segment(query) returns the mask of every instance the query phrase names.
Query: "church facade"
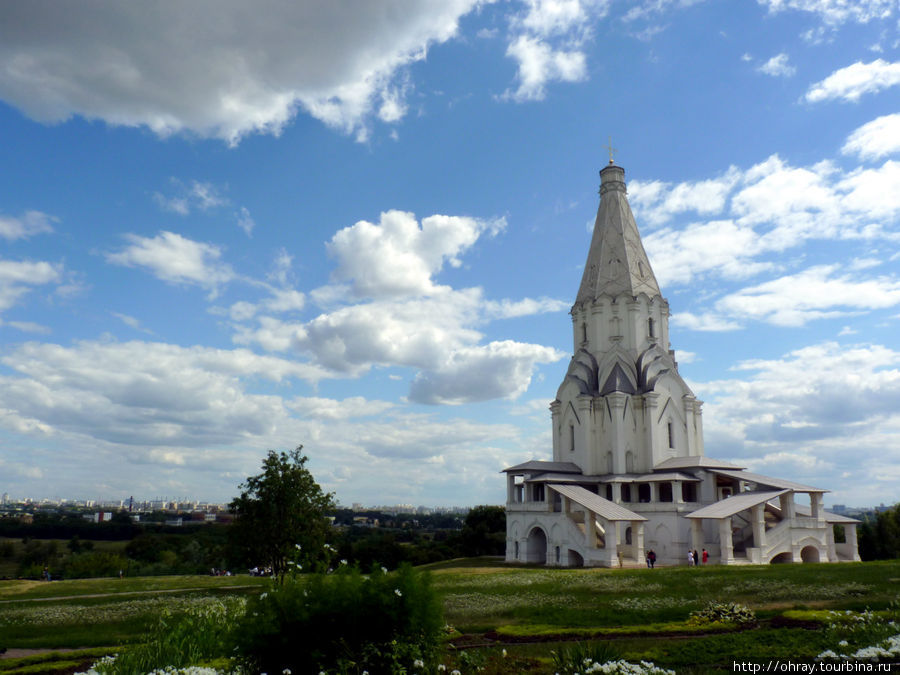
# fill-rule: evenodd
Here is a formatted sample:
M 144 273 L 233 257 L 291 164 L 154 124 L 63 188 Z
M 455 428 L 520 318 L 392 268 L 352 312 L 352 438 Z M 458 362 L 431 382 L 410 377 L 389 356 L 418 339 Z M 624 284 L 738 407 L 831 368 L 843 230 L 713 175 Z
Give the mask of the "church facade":
M 858 560 L 855 520 L 823 510 L 823 489 L 748 472 L 745 468 L 704 456 L 701 403 L 682 378 L 668 340 L 669 305 L 660 292 L 627 199 L 624 170 L 611 162 L 602 170 L 599 207 L 582 279 L 571 313 L 573 333 L 573 357 L 552 406 L 553 461 L 529 461 L 507 469 L 507 561 L 557 566 L 640 566 L 651 549 L 661 564 L 688 564 L 688 552 L 706 550 L 710 562 L 726 564 Z M 844 526 L 845 542 L 835 542 L 833 524 Z

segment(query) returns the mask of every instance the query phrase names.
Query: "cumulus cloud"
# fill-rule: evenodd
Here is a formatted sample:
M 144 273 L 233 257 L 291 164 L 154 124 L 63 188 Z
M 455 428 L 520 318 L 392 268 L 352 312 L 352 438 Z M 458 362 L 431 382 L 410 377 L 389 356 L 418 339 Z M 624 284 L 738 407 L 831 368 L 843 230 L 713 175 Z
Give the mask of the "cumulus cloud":
M 306 418 L 329 420 L 344 420 L 362 417 L 368 417 L 381 415 L 395 408 L 397 404 L 386 401 L 370 400 L 358 396 L 338 400 L 318 397 L 299 397 L 286 401 L 285 405 Z
M 766 255 L 784 252 L 810 240 L 873 239 L 895 240 L 898 235 L 891 226 L 900 216 L 900 163 L 888 160 L 879 167 L 855 169 L 842 174 L 832 162 L 824 161 L 811 166 L 795 167 L 775 155 L 743 171 L 732 168 L 721 177 L 709 180 L 674 184 L 657 181 L 634 182 L 632 203 L 638 223 L 648 222 L 658 227 L 644 237 L 644 244 L 661 284 L 686 284 L 698 278 L 717 276 L 727 279 L 746 278 L 778 267 L 772 260 L 760 259 Z M 709 220 L 676 226 L 679 215 L 692 213 L 714 217 Z
M 431 277 L 441 270 L 445 262 L 454 267 L 459 267 L 461 262 L 458 256 L 470 248 L 483 233 L 495 234 L 505 228 L 505 219 L 486 221 L 467 217 L 436 215 L 423 218 L 420 225 L 412 213 L 393 210 L 381 214 L 379 224 L 361 221 L 336 233 L 328 245 L 328 250 L 338 263 L 332 277 L 337 281 L 349 281 L 355 294 L 360 297 L 385 297 L 428 294 L 437 290 Z
M 515 399 L 528 389 L 536 363 L 550 363 L 563 358 L 564 354 L 552 348 L 509 341 L 500 341 L 481 346 L 458 349 L 435 369 L 420 372 L 413 381 L 410 391 L 410 401 L 432 404 L 457 404 L 501 398 Z
M 2 424 L 19 426 L 30 423 L 46 430 L 57 430 L 118 444 L 154 447 L 198 447 L 208 444 L 230 444 L 240 438 L 267 434 L 270 427 L 285 415 L 281 400 L 274 396 L 249 393 L 241 383 L 241 378 L 262 378 L 276 382 L 288 378 L 316 380 L 325 374 L 318 368 L 269 356 L 261 356 L 246 350 L 219 350 L 201 347 L 189 348 L 149 342 L 108 343 L 85 341 L 69 347 L 48 344 L 26 343 L 1 360 L 13 374 L 2 377 L 0 402 Z
M 759 66 L 758 71 L 773 77 L 790 77 L 796 73 L 796 68 L 789 63 L 789 56 L 785 53 L 780 53 Z
M 591 22 L 606 15 L 609 2 L 586 0 L 525 0 L 525 10 L 512 15 L 510 22 L 510 32 L 506 55 L 517 62 L 517 88 L 506 90 L 500 98 L 517 102 L 541 100 L 546 97 L 546 85 L 551 82 L 577 82 L 587 78 L 587 64 L 583 45 L 591 36 Z
M 0 9 L 0 60 L 8 65 L 0 73 L 0 96 L 35 120 L 53 123 L 78 115 L 115 125 L 145 126 L 162 136 L 183 131 L 236 143 L 248 133 L 278 133 L 300 109 L 329 125 L 351 133 L 364 128 L 377 100 L 389 91 L 404 67 L 424 58 L 429 47 L 454 37 L 459 19 L 479 3 L 475 0 L 449 0 L 439 3 L 399 0 L 363 4 L 321 0 L 301 3 L 267 0 L 249 6 L 234 0 L 200 0 L 189 5 L 178 3 L 155 9 L 149 5 L 101 1 L 79 4 L 62 13 L 53 2 L 4 3 Z M 388 117 L 398 118 L 402 105 L 397 99 Z
M 228 265 L 220 261 L 222 250 L 213 244 L 193 241 L 173 232 L 163 231 L 151 238 L 132 234 L 123 235 L 130 244 L 120 251 L 106 254 L 106 259 L 111 263 L 124 266 L 145 268 L 161 280 L 177 284 L 198 285 L 215 293 L 220 285 L 228 282 L 234 277 L 234 273 Z
M 878 59 L 870 63 L 857 62 L 851 65 L 836 71 L 823 80 L 811 86 L 805 95 L 805 99 L 812 103 L 836 99 L 847 101 L 856 101 L 865 94 L 871 94 L 900 84 L 900 63 L 891 63 Z
M 59 222 L 57 218 L 35 210 L 30 210 L 18 217 L 0 215 L 0 237 L 9 241 L 28 238 L 37 234 L 48 233 L 53 231 L 52 223 Z
M 900 304 L 900 279 L 890 276 L 884 276 L 865 279 L 857 275 L 839 274 L 837 265 L 813 267 L 796 274 L 785 276 L 727 295 L 716 303 L 717 309 L 735 316 L 761 320 L 777 325 L 790 326 L 802 325 L 813 319 L 835 317 L 856 311 L 892 307 Z
M 705 400 L 704 425 L 708 431 L 706 449 L 710 456 L 732 459 L 746 465 L 839 492 L 844 486 L 834 478 L 843 473 L 876 492 L 856 495 L 860 503 L 870 503 L 891 491 L 886 485 L 873 485 L 871 478 L 900 462 L 900 382 L 900 352 L 880 345 L 864 344 L 842 346 L 834 341 L 800 348 L 774 359 L 744 361 L 736 365 L 736 378 L 694 384 L 695 391 Z M 852 444 L 853 452 L 847 453 L 848 443 Z
M 221 194 L 220 189 L 211 183 L 194 180 L 187 184 L 173 178 L 172 182 L 176 189 L 176 195 L 166 196 L 158 192 L 154 194 L 154 198 L 162 209 L 183 215 L 187 215 L 196 210 L 204 211 L 229 204 L 229 200 Z
M 850 134 L 842 148 L 842 153 L 846 155 L 854 154 L 863 160 L 879 159 L 888 155 L 900 152 L 900 114 L 895 113 L 879 117 L 858 128 Z
M 62 277 L 62 267 L 43 261 L 17 261 L 0 259 L 0 313 L 14 306 L 21 298 L 35 287 L 53 283 L 59 283 Z

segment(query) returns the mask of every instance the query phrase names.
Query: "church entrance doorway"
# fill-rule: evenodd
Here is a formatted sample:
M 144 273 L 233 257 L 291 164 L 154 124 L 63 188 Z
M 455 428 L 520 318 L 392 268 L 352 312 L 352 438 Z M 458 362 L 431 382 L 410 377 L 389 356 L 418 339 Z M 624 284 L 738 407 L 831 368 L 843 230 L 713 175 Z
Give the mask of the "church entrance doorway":
M 526 562 L 537 564 L 546 564 L 547 550 L 547 538 L 545 532 L 539 527 L 534 527 L 529 534 L 527 538 L 526 557 Z

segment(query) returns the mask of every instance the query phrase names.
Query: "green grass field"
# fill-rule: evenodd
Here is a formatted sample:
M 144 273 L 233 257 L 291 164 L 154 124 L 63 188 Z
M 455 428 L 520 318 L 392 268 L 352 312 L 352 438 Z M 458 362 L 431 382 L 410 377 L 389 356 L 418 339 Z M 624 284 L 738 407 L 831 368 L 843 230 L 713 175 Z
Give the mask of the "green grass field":
M 443 600 L 446 621 L 462 634 L 456 646 L 448 645 L 448 661 L 464 667 L 479 663 L 484 673 L 551 672 L 549 653 L 578 639 L 608 642 L 624 659 L 649 660 L 682 673 L 732 672 L 733 661 L 777 659 L 806 663 L 844 638 L 850 647 L 862 647 L 872 636 L 853 627 L 827 626 L 828 611 L 875 611 L 879 621 L 900 620 L 900 561 L 866 563 L 620 570 L 557 570 L 506 566 L 496 561 L 480 559 L 455 561 L 429 566 L 435 588 Z M 163 609 L 175 611 L 198 607 L 222 597 L 260 592 L 267 580 L 245 576 L 225 577 L 180 576 L 115 579 L 98 579 L 52 582 L 0 581 L 0 647 L 41 649 L 92 648 L 91 657 L 138 640 Z M 756 610 L 758 625 L 740 632 L 721 625 L 705 629 L 685 624 L 690 613 L 712 600 L 738 602 Z M 0 660 L 0 674 L 62 672 L 78 654 L 62 653 L 56 661 Z

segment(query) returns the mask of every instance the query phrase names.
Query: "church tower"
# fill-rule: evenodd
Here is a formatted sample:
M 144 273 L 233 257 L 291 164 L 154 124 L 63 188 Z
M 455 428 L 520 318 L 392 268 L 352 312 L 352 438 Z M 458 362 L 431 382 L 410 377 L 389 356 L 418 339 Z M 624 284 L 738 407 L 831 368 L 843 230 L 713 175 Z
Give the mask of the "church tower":
M 668 340 L 668 302 L 663 298 L 645 250 L 627 198 L 624 170 L 611 162 L 601 172 L 600 202 L 582 279 L 571 311 L 574 355 L 552 406 L 554 461 L 575 463 L 587 475 L 647 473 L 666 459 L 703 455 L 701 405 L 679 374 Z

